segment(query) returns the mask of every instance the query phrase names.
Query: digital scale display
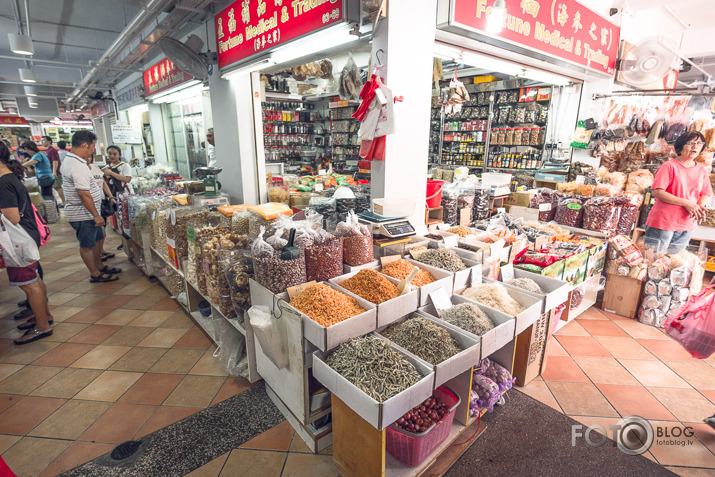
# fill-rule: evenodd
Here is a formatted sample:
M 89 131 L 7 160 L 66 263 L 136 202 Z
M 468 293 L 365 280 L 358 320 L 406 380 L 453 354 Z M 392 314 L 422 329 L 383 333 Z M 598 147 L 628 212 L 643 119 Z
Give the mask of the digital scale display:
M 415 232 L 415 230 L 409 222 L 405 221 L 406 222 L 401 222 L 389 224 L 383 226 L 390 236 L 394 236 L 393 237 L 407 234 L 411 234 Z

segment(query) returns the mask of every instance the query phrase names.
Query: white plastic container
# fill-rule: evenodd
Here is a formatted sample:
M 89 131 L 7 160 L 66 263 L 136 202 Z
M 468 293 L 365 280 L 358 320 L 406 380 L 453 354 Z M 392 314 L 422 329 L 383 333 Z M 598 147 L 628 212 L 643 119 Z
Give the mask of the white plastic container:
M 376 214 L 385 217 L 409 217 L 414 215 L 415 211 L 415 205 L 414 200 L 398 198 L 381 198 L 381 199 L 372 199 L 372 211 Z
M 512 175 L 507 173 L 483 173 L 481 177 L 483 187 L 500 186 L 506 185 L 508 186 L 511 182 Z

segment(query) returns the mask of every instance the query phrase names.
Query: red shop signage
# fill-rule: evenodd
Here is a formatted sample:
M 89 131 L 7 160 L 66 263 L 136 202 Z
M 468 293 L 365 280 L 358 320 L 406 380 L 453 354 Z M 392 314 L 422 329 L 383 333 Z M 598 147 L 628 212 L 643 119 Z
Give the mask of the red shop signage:
M 593 70 L 610 75 L 614 74 L 621 29 L 575 0 L 506 0 L 506 10 L 501 31 L 495 34 L 487 32 L 487 20 L 492 11 L 494 0 L 451 0 L 449 24 L 453 26 L 488 36 L 566 61 Z
M 0 124 L 7 125 L 27 125 L 29 124 L 25 118 L 24 117 L 12 116 L 0 116 Z
M 145 97 L 156 94 L 183 83 L 190 81 L 193 77 L 181 70 L 167 58 L 165 58 L 148 69 L 144 71 L 143 78 Z
M 343 20 L 343 0 L 237 0 L 214 17 L 218 55 L 218 66 L 222 68 L 261 53 L 266 53 L 280 45 Z

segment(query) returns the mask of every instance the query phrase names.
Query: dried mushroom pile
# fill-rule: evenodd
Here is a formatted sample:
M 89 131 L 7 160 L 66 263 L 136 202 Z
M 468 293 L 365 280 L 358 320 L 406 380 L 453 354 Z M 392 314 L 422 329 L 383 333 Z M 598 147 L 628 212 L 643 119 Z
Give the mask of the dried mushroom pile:
M 422 377 L 415 367 L 401 354 L 393 349 L 387 341 L 373 336 L 352 339 L 340 345 L 326 360 L 326 364 L 372 398 L 379 402 L 383 402 L 391 398 L 420 381 Z
M 414 317 L 403 322 L 391 325 L 380 334 L 431 364 L 436 365 L 461 352 L 462 348 L 451 336 L 447 330 L 422 317 Z
M 363 313 L 365 310 L 359 305 L 355 299 L 344 294 L 324 284 L 317 284 L 310 287 L 291 299 L 290 304 L 313 320 L 325 327 L 341 322 L 353 316 Z

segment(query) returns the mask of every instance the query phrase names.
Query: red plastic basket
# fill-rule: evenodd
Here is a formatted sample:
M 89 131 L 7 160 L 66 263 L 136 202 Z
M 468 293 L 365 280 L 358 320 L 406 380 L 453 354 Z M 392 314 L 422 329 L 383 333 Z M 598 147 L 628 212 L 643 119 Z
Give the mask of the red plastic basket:
M 429 456 L 449 435 L 456 410 L 460 402 L 460 397 L 446 386 L 441 386 L 434 391 L 432 396 L 450 406 L 450 412 L 438 423 L 423 433 L 412 433 L 391 425 L 386 429 L 386 448 L 389 453 L 405 465 L 412 467 L 417 466 Z

